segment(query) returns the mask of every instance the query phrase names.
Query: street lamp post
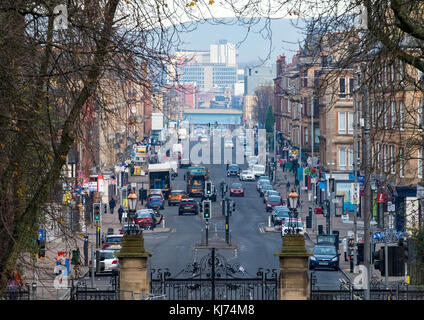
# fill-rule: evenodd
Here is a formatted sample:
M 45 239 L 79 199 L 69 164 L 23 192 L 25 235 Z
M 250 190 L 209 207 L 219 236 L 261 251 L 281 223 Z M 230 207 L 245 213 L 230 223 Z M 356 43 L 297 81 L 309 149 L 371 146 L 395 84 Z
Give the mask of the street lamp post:
M 290 211 L 289 216 L 290 214 L 290 223 L 289 225 L 291 229 L 289 232 L 292 234 L 296 234 L 297 221 L 298 215 L 297 209 L 299 202 L 299 196 L 296 192 L 294 188 L 293 188 L 288 196 L 288 201 L 287 201 Z
M 132 234 L 133 232 L 132 228 L 133 228 L 132 224 L 134 224 L 134 217 L 136 210 L 137 197 L 133 190 L 132 190 L 128 196 L 128 205 L 129 209 L 128 216 L 128 225 L 127 234 Z M 131 221 L 131 226 L 130 224 Z

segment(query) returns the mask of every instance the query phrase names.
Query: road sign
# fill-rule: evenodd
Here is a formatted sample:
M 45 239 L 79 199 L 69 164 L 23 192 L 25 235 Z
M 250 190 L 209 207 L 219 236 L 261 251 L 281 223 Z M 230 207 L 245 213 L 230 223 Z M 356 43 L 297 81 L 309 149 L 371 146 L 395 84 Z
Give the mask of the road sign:
M 386 199 L 386 194 L 384 193 L 377 193 L 377 202 L 380 203 L 384 203 Z
M 351 194 L 352 192 L 352 204 L 360 205 L 360 188 L 359 183 L 352 183 L 351 185 L 352 189 Z
M 38 239 L 40 242 L 44 242 L 45 236 L 45 230 L 43 229 L 39 229 L 38 238 Z

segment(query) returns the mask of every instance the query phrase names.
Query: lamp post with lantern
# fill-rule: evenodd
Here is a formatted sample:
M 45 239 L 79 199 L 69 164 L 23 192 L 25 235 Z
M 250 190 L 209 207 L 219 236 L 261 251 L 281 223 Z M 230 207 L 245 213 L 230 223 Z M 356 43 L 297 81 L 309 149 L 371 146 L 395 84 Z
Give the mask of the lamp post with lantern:
M 134 191 L 132 190 L 128 196 L 128 205 L 129 209 L 128 216 L 128 228 L 127 230 L 128 234 L 132 234 L 132 232 L 135 216 L 137 201 L 137 197 Z
M 290 218 L 290 223 L 289 225 L 291 229 L 289 232 L 293 234 L 297 233 L 295 232 L 297 224 L 298 213 L 297 209 L 299 204 L 299 196 L 295 190 L 294 188 L 293 188 L 288 196 L 288 201 L 287 201 L 290 212 L 289 214 Z

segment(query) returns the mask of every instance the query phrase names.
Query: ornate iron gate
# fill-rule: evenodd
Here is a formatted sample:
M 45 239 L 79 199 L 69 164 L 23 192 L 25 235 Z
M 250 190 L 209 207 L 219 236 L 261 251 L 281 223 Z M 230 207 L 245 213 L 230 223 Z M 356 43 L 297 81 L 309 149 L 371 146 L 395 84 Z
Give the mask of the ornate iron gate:
M 119 300 L 119 272 L 113 271 L 110 283 L 111 285 L 110 287 L 103 290 L 97 290 L 97 288 L 88 288 L 88 287 L 85 281 L 79 282 L 75 286 L 73 282 L 72 283 L 70 299 L 73 300 Z
M 160 298 L 174 300 L 277 300 L 278 279 L 278 275 L 275 269 L 265 269 L 259 268 L 255 276 L 248 274 L 244 268 L 238 264 L 229 264 L 224 256 L 215 253 L 215 249 L 211 249 L 211 253 L 201 258 L 199 262 L 195 262 L 189 265 L 173 277 L 168 269 L 152 269 L 150 273 L 150 296 Z

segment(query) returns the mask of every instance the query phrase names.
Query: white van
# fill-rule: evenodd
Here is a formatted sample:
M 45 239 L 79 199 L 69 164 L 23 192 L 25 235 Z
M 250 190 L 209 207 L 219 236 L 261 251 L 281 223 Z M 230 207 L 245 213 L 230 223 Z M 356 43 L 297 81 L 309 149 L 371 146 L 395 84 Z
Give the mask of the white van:
M 256 177 L 260 176 L 265 175 L 265 166 L 263 165 L 256 164 L 252 166 L 251 165 L 251 170 L 255 175 Z

